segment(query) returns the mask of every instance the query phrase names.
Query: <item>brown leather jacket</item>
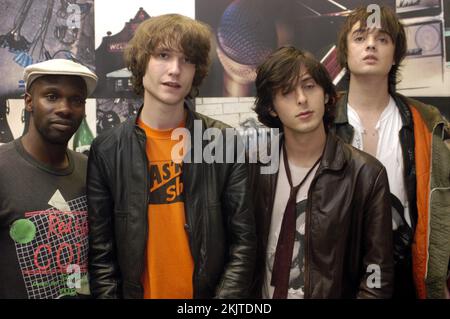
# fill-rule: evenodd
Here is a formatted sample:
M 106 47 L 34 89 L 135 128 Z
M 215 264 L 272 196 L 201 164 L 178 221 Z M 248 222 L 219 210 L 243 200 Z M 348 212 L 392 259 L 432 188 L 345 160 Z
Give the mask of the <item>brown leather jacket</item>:
M 305 298 L 390 298 L 392 293 L 394 263 L 393 258 L 392 224 L 389 194 L 390 194 L 386 171 L 382 164 L 373 157 L 346 144 L 330 133 L 327 138 L 324 153 L 318 169 L 308 192 L 306 215 L 305 280 Z M 255 298 L 260 298 L 265 272 L 266 250 L 278 174 L 260 175 L 259 167 L 255 165 L 252 174 L 255 192 L 255 212 L 258 241 L 257 258 L 257 266 L 253 289 Z M 375 279 L 376 273 L 370 265 L 378 265 L 380 272 L 380 286 Z

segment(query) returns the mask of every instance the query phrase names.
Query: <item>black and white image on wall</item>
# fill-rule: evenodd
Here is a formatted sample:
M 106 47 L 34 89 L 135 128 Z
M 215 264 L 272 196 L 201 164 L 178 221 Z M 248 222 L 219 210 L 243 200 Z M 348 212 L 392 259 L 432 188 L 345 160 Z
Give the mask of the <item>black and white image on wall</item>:
M 97 134 L 99 134 L 117 126 L 122 122 L 134 115 L 136 115 L 139 109 L 143 102 L 143 99 L 135 99 L 117 98 L 115 99 L 97 99 L 97 106 L 96 110 L 97 114 L 96 118 L 97 120 Z
M 127 0 L 125 1 L 95 0 L 96 13 L 95 22 L 96 26 L 95 31 L 95 57 L 96 73 L 99 78 L 99 81 L 93 97 L 105 99 L 108 98 L 137 98 L 132 89 L 130 71 L 126 68 L 123 56 L 127 43 L 131 40 L 137 27 L 144 21 L 158 15 L 169 13 L 179 13 L 194 18 L 194 0 Z
M 0 73 L 2 77 L 0 84 L 0 143 L 5 143 L 10 141 L 14 138 L 7 122 L 7 115 L 9 111 L 6 101 L 11 98 L 20 98 L 24 92 L 24 84 L 22 78 L 24 68 L 31 64 L 55 58 L 63 58 L 75 60 L 93 69 L 94 65 L 94 0 L 38 0 L 2 0 L 0 4 L 0 18 L 2 22 L 0 26 Z M 27 113 L 21 118 L 26 125 L 27 122 Z

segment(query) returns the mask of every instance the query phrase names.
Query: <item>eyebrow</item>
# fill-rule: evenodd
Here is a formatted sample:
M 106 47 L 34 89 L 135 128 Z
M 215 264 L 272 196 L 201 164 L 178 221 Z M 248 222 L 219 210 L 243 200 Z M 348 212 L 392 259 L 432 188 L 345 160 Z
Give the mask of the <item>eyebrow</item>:
M 54 93 L 59 93 L 63 90 L 65 90 L 62 88 L 57 86 L 56 84 L 48 83 L 49 84 L 44 84 L 41 89 L 41 93 L 43 94 Z M 78 89 L 78 88 L 72 91 L 74 92 L 69 95 L 74 96 L 78 96 L 83 97 L 86 93 L 85 91 L 84 93 L 82 88 Z
M 313 77 L 308 73 L 305 73 L 299 76 L 301 77 L 299 78 L 300 82 L 305 82 L 310 80 L 314 80 L 315 81 Z
M 161 45 L 157 46 L 154 50 L 156 52 L 166 51 L 171 52 L 176 52 L 183 53 L 183 51 L 181 47 L 175 47 L 165 44 L 166 45 Z
M 365 28 L 360 28 L 355 30 L 351 33 L 353 34 L 351 35 L 359 33 L 363 33 L 367 31 L 367 29 Z
M 366 28 L 360 28 L 352 32 L 352 35 L 363 33 L 367 33 L 368 31 L 372 29 L 375 29 L 379 32 L 377 33 L 381 33 L 389 36 L 391 35 L 384 29 L 382 29 L 370 28 L 371 29 Z
M 157 47 L 157 49 L 156 47 L 154 51 L 156 54 L 156 52 L 160 53 L 161 52 L 173 51 L 174 50 L 167 47 Z

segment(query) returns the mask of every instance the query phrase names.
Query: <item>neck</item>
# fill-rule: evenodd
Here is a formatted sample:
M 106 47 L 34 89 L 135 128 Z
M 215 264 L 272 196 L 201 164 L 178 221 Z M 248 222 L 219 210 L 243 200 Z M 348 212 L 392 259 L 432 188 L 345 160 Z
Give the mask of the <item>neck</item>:
M 40 134 L 36 132 L 36 129 L 30 124 L 30 128 L 28 132 L 23 136 L 22 141 L 23 146 L 26 151 L 36 160 L 40 162 L 50 166 L 56 169 L 63 169 L 68 167 L 69 163 L 68 159 L 66 155 L 67 148 L 67 144 L 52 144 L 44 140 Z
M 150 99 L 146 92 L 146 96 L 144 98 L 144 105 L 140 117 L 143 122 L 150 127 L 155 129 L 162 130 L 166 130 L 175 128 L 183 121 L 184 117 L 184 101 L 174 105 L 169 105 L 161 102 L 154 99 Z
M 351 74 L 348 97 L 348 103 L 359 113 L 372 113 L 381 114 L 388 104 L 390 97 L 388 90 L 388 77 L 375 77 L 359 76 Z
M 309 133 L 299 133 L 288 130 L 284 131 L 286 149 L 289 161 L 296 166 L 307 167 L 311 167 L 323 153 L 326 141 L 326 133 L 322 123 L 321 128 Z

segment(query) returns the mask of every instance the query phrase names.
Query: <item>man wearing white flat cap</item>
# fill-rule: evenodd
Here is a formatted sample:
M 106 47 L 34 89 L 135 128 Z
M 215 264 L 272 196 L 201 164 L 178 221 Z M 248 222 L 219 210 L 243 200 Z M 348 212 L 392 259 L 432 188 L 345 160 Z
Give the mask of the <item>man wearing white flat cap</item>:
M 26 84 L 25 107 L 30 114 L 29 131 L 22 137 L 0 147 L 0 250 L 2 255 L 0 259 L 0 299 L 11 298 L 26 298 L 35 299 L 89 296 L 87 269 L 88 233 L 85 185 L 87 158 L 68 149 L 67 145 L 72 136 L 77 130 L 85 115 L 86 98 L 94 91 L 97 81 L 97 76 L 85 66 L 69 60 L 55 59 L 27 66 L 24 71 L 24 79 Z

